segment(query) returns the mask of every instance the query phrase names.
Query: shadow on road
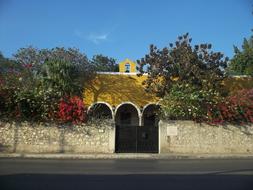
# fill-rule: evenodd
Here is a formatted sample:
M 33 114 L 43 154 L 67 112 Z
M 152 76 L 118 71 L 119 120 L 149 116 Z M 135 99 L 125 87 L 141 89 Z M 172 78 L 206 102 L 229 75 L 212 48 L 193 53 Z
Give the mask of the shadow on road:
M 108 189 L 127 190 L 154 189 L 173 190 L 177 189 L 192 190 L 215 190 L 219 189 L 224 190 L 228 189 L 231 190 L 253 190 L 253 175 L 71 175 L 49 174 L 16 174 L 14 175 L 6 175 L 0 176 L 0 190 L 14 190 L 18 189 L 33 190 L 54 190 L 59 189 L 63 190 L 68 189 L 78 190 L 80 189 L 85 190 L 90 189 L 97 190 Z

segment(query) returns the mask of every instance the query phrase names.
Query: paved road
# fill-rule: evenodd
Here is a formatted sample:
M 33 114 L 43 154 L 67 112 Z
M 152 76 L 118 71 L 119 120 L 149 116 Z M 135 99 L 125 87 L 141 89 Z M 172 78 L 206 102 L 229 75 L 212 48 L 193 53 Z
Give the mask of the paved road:
M 203 189 L 207 190 L 222 189 L 228 189 L 253 190 L 253 159 L 223 159 L 209 160 L 205 159 L 193 160 L 62 160 L 22 159 L 14 158 L 16 159 L 0 159 L 0 189 L 34 189 L 44 189 L 48 190 L 53 189 L 118 189 L 122 190 L 127 189 L 177 189 Z

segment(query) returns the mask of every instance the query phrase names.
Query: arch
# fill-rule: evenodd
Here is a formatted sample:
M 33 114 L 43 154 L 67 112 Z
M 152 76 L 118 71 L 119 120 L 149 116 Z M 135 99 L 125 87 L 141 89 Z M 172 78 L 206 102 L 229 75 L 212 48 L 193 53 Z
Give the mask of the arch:
M 132 112 L 136 111 L 138 122 L 134 121 L 136 122 L 133 121 L 137 118 L 134 118 L 134 115 L 133 118 L 131 115 L 131 119 L 132 119 L 134 124 L 136 125 L 140 125 L 141 112 L 138 106 L 131 102 L 124 102 L 120 104 L 116 107 L 115 112 L 115 123 L 118 124 L 119 124 L 119 116 L 120 112 L 119 114 L 120 109 L 122 109 L 122 107 L 127 106 L 128 106 L 128 111 L 133 113 L 133 115 L 135 114 Z M 133 108 L 135 109 L 131 109 L 131 107 Z
M 130 104 L 135 107 L 137 111 L 139 116 L 141 115 L 141 112 L 139 107 L 133 103 L 131 102 L 122 102 L 122 103 L 118 105 L 115 109 L 115 116 L 119 108 L 125 104 Z
M 139 127 L 140 119 L 140 109 L 134 104 L 130 102 L 123 102 L 116 107 L 115 112 L 115 124 L 116 128 L 115 133 L 115 152 L 136 152 L 137 148 L 137 131 Z
M 151 105 L 156 106 L 160 106 L 159 102 L 155 102 L 157 103 L 149 103 L 144 106 L 142 110 L 142 113 L 144 113 L 145 109 L 149 106 L 153 106 Z
M 141 124 L 144 125 L 145 125 L 145 119 L 151 119 L 152 116 L 154 120 L 153 126 L 154 125 L 158 125 L 159 119 L 159 118 L 156 112 L 157 112 L 160 107 L 159 103 L 150 103 L 146 105 L 143 108 L 141 120 Z M 148 112 L 150 113 L 147 113 Z
M 159 151 L 159 117 L 158 113 L 160 105 L 157 103 L 150 103 L 146 105 L 145 105 L 142 112 L 142 116 L 141 120 L 142 122 L 142 126 L 141 126 L 144 132 L 148 137 L 149 141 L 145 142 L 146 141 L 142 142 L 147 146 L 144 146 L 144 151 L 149 151 L 158 153 Z
M 91 117 L 95 116 L 96 117 L 106 116 L 106 115 L 108 116 L 109 114 L 109 118 L 114 119 L 114 115 L 112 107 L 106 102 L 96 102 L 94 103 L 88 107 L 87 114 L 91 116 Z M 99 115 L 99 114 L 98 112 L 96 116 L 96 113 L 93 113 L 91 112 L 93 111 L 95 112 L 95 110 L 99 112 L 101 112 L 100 114 L 102 115 Z M 101 105 L 103 105 L 99 107 L 95 107 L 98 106 Z M 94 114 L 93 116 L 91 115 Z M 92 110 L 93 108 L 94 110 Z M 110 111 L 110 115 L 109 113 Z
M 115 122 L 116 126 L 115 141 L 115 152 L 120 153 L 124 152 L 133 153 L 156 153 L 159 151 L 158 138 L 158 129 L 159 129 L 157 124 L 153 118 L 157 118 L 154 111 L 157 105 L 155 104 L 145 105 L 143 112 L 145 118 L 146 113 L 151 113 L 151 115 L 147 115 L 146 120 L 152 122 L 147 122 L 142 126 L 140 125 L 141 117 L 142 116 L 141 111 L 138 106 L 130 102 L 124 102 L 117 106 L 115 113 Z

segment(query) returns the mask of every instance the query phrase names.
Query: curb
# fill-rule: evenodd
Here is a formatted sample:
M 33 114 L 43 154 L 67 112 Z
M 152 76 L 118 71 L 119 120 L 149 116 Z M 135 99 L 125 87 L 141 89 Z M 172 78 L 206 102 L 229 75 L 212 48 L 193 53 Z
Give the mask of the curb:
M 169 159 L 173 160 L 178 159 L 253 159 L 253 155 L 251 154 L 221 154 L 223 155 L 217 154 L 130 154 L 126 153 L 116 154 L 118 153 L 112 154 L 60 154 L 38 154 L 16 153 L 0 153 L 0 158 L 21 158 L 42 159 L 138 159 L 159 160 L 165 160 Z

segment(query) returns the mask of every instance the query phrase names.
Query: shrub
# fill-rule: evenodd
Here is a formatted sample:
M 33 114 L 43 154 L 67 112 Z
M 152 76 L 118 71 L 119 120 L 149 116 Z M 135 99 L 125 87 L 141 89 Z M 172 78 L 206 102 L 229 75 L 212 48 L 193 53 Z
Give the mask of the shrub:
M 82 99 L 76 96 L 72 96 L 74 97 L 66 97 L 61 99 L 59 103 L 59 110 L 58 114 L 60 121 L 65 122 L 71 122 L 75 124 L 83 122 L 85 122 L 87 118 L 86 111 L 86 109 L 82 100 Z
M 221 97 L 218 92 L 217 92 L 213 90 L 202 90 L 192 85 L 188 84 L 177 84 L 172 87 L 170 92 L 166 94 L 164 98 L 161 103 L 162 105 L 161 107 L 165 118 L 177 120 L 178 119 L 182 119 L 200 121 L 206 120 L 207 116 L 207 111 L 208 106 L 213 104 L 214 102 L 218 102 L 218 101 Z
M 246 89 L 239 91 L 237 94 L 226 97 L 224 100 L 216 104 L 209 107 L 208 114 L 208 121 L 211 123 L 215 124 L 232 123 L 253 123 L 253 89 Z

